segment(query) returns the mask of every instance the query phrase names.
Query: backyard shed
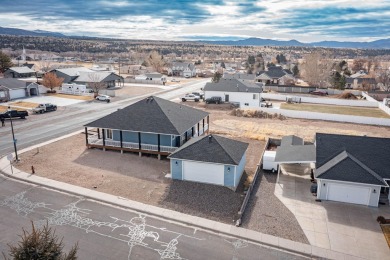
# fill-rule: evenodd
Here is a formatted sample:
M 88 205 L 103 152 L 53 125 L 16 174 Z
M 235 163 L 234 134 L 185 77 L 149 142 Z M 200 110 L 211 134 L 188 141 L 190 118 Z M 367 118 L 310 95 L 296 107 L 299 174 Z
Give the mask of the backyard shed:
M 172 179 L 184 180 L 225 186 L 235 190 L 240 182 L 242 175 L 245 170 L 247 143 L 242 142 L 216 135 L 209 135 L 191 140 L 178 149 L 168 157 L 170 159 Z

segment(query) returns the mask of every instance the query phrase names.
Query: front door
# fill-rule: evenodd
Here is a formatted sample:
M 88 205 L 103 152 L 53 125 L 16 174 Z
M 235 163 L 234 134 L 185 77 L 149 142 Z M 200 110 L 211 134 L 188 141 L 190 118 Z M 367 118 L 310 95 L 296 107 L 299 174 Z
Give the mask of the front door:
M 229 95 L 227 94 L 225 94 L 225 102 L 229 102 Z

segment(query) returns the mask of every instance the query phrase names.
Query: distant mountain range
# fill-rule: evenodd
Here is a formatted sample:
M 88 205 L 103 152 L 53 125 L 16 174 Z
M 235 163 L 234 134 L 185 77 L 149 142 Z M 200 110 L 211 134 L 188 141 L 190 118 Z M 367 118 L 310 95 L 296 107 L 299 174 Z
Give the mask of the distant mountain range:
M 390 49 L 390 39 L 384 39 L 368 42 L 350 42 L 330 41 L 326 41 L 307 43 L 303 43 L 296 40 L 291 40 L 287 41 L 267 39 L 257 38 L 249 38 L 247 39 L 239 40 L 217 41 L 219 40 L 211 41 L 198 41 L 202 43 L 220 45 L 243 46 L 285 46 L 308 47 L 319 47 L 340 48 L 344 48 L 381 49 Z
M 0 34 L 21 36 L 42 36 L 61 37 L 66 37 L 65 35 L 57 32 L 53 32 L 40 30 L 36 30 L 32 31 L 21 29 L 16 28 L 12 28 L 0 27 Z
M 267 39 L 259 38 L 247 38 L 249 39 L 233 40 L 208 40 L 204 41 L 200 40 L 194 42 L 206 44 L 220 45 L 243 46 L 279 46 L 312 47 L 317 47 L 340 48 L 348 48 L 371 49 L 390 49 L 390 39 L 384 39 L 368 42 L 352 42 L 330 41 L 324 41 L 308 43 L 303 43 L 296 40 L 287 40 L 289 41 Z M 40 36 L 63 37 L 80 37 L 74 36 L 67 36 L 61 33 L 41 30 L 35 30 L 33 31 L 15 28 L 0 27 L 0 34 L 6 35 L 29 36 Z M 95 38 L 93 37 L 81 37 L 84 38 Z

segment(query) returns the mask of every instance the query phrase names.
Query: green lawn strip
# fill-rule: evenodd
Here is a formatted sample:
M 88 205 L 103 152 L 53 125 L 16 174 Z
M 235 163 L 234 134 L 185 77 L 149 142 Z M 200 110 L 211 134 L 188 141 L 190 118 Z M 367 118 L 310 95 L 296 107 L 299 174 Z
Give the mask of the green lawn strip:
M 303 104 L 295 104 L 281 103 L 281 109 L 284 109 L 300 111 L 305 111 L 322 113 L 337 114 L 349 115 L 360 116 L 370 117 L 385 118 L 390 118 L 388 114 L 378 108 L 353 107 L 342 106 L 330 105 L 325 105 Z

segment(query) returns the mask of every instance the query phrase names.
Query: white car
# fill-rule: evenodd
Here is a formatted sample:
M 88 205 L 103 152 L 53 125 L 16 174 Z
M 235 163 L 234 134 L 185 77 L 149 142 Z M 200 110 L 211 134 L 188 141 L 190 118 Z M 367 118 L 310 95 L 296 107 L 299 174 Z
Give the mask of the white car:
M 180 80 L 174 78 L 170 81 L 173 82 L 180 82 Z
M 192 100 L 196 102 L 199 102 L 200 98 L 198 95 L 192 94 L 186 94 L 183 98 L 182 96 L 182 101 L 184 102 L 188 100 Z
M 110 102 L 110 96 L 106 95 L 98 95 L 96 98 L 96 100 L 102 101 L 106 101 L 107 103 Z

